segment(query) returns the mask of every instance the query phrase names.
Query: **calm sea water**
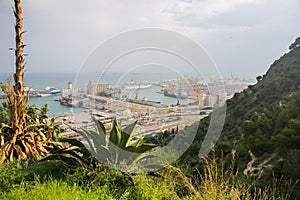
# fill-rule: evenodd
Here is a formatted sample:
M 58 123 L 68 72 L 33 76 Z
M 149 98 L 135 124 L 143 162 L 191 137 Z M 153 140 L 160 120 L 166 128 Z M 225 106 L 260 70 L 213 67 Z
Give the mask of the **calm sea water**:
M 43 89 L 48 86 L 52 86 L 59 89 L 66 88 L 69 82 L 73 82 L 75 88 L 76 87 L 85 88 L 88 81 L 91 80 L 95 82 L 107 82 L 114 86 L 115 85 L 119 86 L 126 82 L 132 81 L 138 82 L 142 81 L 159 82 L 165 80 L 178 78 L 177 74 L 165 73 L 147 73 L 146 75 L 141 73 L 112 73 L 101 75 L 87 74 L 76 77 L 76 74 L 50 73 L 25 73 L 25 86 L 35 89 Z M 49 112 L 50 117 L 55 116 L 68 115 L 72 113 L 82 112 L 84 110 L 81 108 L 72 108 L 60 105 L 60 103 L 54 100 L 60 99 L 60 95 L 55 95 L 47 97 L 31 98 L 28 104 L 34 104 L 40 108 L 43 104 L 48 104 Z M 149 100 L 156 101 L 169 105 L 177 103 L 177 99 L 171 97 L 167 97 L 162 94 L 158 93 L 161 89 L 159 86 L 153 86 L 149 88 L 140 89 L 139 94 L 140 99 L 144 97 Z M 5 82 L 10 75 L 8 74 L 0 74 L 0 81 Z M 128 94 L 130 98 L 134 99 L 136 91 L 134 90 L 129 90 Z M 186 104 L 192 102 L 192 100 L 187 99 L 180 100 L 180 104 Z

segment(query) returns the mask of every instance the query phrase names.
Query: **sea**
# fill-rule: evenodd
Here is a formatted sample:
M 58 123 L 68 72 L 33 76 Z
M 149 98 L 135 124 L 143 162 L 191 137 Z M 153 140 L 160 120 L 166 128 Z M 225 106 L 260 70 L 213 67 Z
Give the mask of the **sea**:
M 69 82 L 72 82 L 74 87 L 85 89 L 88 82 L 90 80 L 96 83 L 109 83 L 113 86 L 120 86 L 127 82 L 133 81 L 137 83 L 144 81 L 155 83 L 158 83 L 162 81 L 176 79 L 178 78 L 178 74 L 166 73 L 158 73 L 156 72 L 144 74 L 145 73 L 132 73 L 112 72 L 105 74 L 88 74 L 80 75 L 73 73 L 33 73 L 25 72 L 24 80 L 25 82 L 25 86 L 34 89 L 41 90 L 49 86 L 59 89 L 67 88 Z M 67 116 L 76 113 L 84 112 L 84 108 L 77 108 L 67 107 L 62 105 L 57 101 L 60 97 L 60 95 L 50 95 L 52 96 L 31 98 L 29 101 L 30 105 L 35 105 L 40 108 L 43 104 L 47 104 L 49 109 L 48 114 L 49 117 Z M 156 85 L 152 85 L 151 87 L 147 88 L 139 88 L 139 98 L 145 98 L 149 100 L 154 101 L 161 102 L 162 104 L 173 105 L 177 103 L 177 99 L 176 98 L 164 96 L 163 94 L 159 93 L 162 88 Z M 0 73 L 0 82 L 5 83 L 8 79 L 12 77 L 12 74 L 4 73 Z M 126 91 L 130 99 L 134 99 L 137 91 L 133 89 Z M 194 101 L 190 99 L 180 99 L 180 104 L 188 104 Z

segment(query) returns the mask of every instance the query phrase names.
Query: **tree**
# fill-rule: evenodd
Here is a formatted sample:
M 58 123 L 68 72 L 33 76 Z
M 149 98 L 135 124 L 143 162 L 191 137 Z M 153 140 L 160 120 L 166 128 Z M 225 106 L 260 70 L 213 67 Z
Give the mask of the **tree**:
M 300 37 L 296 38 L 295 42 L 290 45 L 289 48 L 290 50 L 294 49 L 299 46 L 300 46 Z
M 261 81 L 262 80 L 262 76 L 257 76 L 256 78 L 257 82 Z
M 25 46 L 23 42 L 23 24 L 21 0 L 14 0 L 14 15 L 16 20 L 15 29 L 16 36 L 15 39 L 16 43 L 15 52 L 15 72 L 13 76 L 13 81 L 9 80 L 6 85 L 1 84 L 1 88 L 6 94 L 6 101 L 1 109 L 8 117 L 0 117 L 8 120 L 2 121 L 0 127 L 0 163 L 10 160 L 11 162 L 14 158 L 24 161 L 32 158 L 39 159 L 44 156 L 48 155 L 50 150 L 56 147 L 60 147 L 59 143 L 52 142 L 53 134 L 57 133 L 58 127 L 54 127 L 53 120 L 49 121 L 46 115 L 45 109 L 39 109 L 33 106 L 27 107 L 28 99 L 28 95 L 24 90 L 24 69 L 25 65 L 23 51 Z M 40 113 L 36 112 L 39 110 Z

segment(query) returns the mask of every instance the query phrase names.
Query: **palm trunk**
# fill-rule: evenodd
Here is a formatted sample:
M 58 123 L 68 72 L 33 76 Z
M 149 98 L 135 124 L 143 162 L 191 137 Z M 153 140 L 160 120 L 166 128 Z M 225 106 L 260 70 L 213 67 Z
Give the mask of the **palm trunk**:
M 25 46 L 23 43 L 23 39 L 22 37 L 23 33 L 22 31 L 23 27 L 22 8 L 21 4 L 21 0 L 14 0 L 15 5 L 15 9 L 14 13 L 16 20 L 15 28 L 16 36 L 15 40 L 16 42 L 15 55 L 16 59 L 15 63 L 14 86 L 13 91 L 14 89 L 15 98 L 14 105 L 12 109 L 12 127 L 14 134 L 14 139 L 18 134 L 22 133 L 23 126 L 24 124 L 25 110 L 27 102 L 27 97 L 24 92 L 24 65 L 23 50 Z
M 21 0 L 14 0 L 15 6 L 14 13 L 16 20 L 15 29 L 16 35 L 15 42 L 16 40 L 15 55 L 16 59 L 15 64 L 14 82 L 10 81 L 4 86 L 2 88 L 7 96 L 7 100 L 9 119 L 9 124 L 0 123 L 0 164 L 9 160 L 17 159 L 23 161 L 33 158 L 34 159 L 39 159 L 50 154 L 49 150 L 56 148 L 62 148 L 61 144 L 57 144 L 51 141 L 53 132 L 57 129 L 46 123 L 39 121 L 37 112 L 38 109 L 31 110 L 27 109 L 28 97 L 24 90 L 24 67 L 25 65 L 23 55 L 24 45 L 22 36 L 23 34 L 23 24 Z M 29 117 L 28 112 L 32 112 L 31 123 L 26 125 L 26 118 Z M 36 126 L 36 129 L 32 128 Z
M 10 122 L 10 126 L 11 131 L 7 132 L 7 136 L 5 140 L 2 134 L 1 140 L 0 158 L 1 157 L 0 163 L 2 163 L 6 160 L 12 160 L 19 154 L 25 157 L 20 148 L 16 145 L 18 138 L 22 135 L 24 131 L 24 127 L 26 126 L 25 121 L 26 108 L 28 100 L 28 98 L 24 91 L 24 62 L 23 53 L 24 47 L 22 35 L 23 24 L 22 11 L 21 0 L 14 0 L 15 6 L 14 10 L 14 14 L 16 19 L 15 30 L 16 35 L 15 40 L 16 41 L 15 54 L 16 59 L 15 64 L 15 72 L 13 77 L 14 83 L 9 80 L 5 88 L 5 93 L 7 94 L 8 106 L 8 110 Z M 1 123 L 1 129 L 3 126 Z

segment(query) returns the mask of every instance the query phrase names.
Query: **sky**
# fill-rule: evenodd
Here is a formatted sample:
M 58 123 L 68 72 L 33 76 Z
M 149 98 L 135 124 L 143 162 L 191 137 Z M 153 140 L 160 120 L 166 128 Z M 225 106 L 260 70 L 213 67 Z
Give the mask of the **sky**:
M 223 76 L 253 77 L 264 74 L 271 64 L 288 50 L 289 45 L 300 35 L 299 21 L 300 17 L 300 0 L 135 0 L 90 0 L 86 1 L 78 0 L 32 0 L 23 2 L 24 29 L 28 32 L 23 36 L 27 46 L 24 52 L 28 54 L 26 58 L 26 67 L 27 73 L 39 72 L 58 73 L 76 72 L 93 49 L 106 40 L 115 35 L 138 28 L 155 27 L 176 31 L 190 38 L 199 44 L 208 54 L 220 71 Z M 8 49 L 14 46 L 14 19 L 12 10 L 13 0 L 0 0 L 0 73 L 7 72 L 11 73 L 14 69 L 14 52 Z

